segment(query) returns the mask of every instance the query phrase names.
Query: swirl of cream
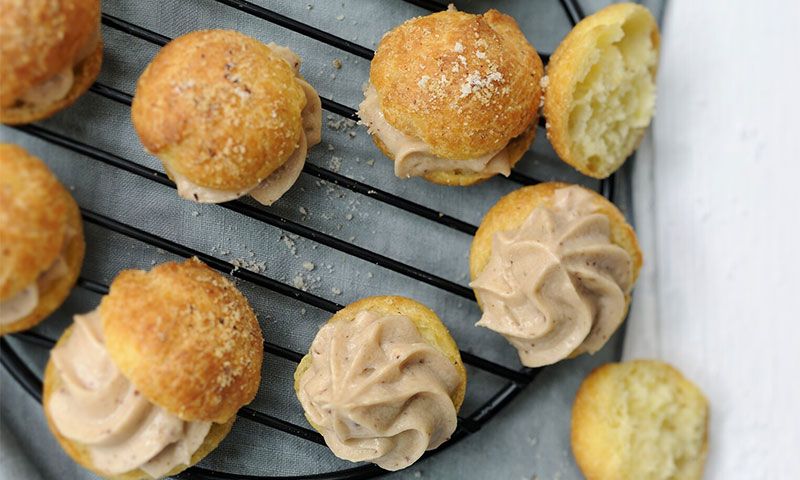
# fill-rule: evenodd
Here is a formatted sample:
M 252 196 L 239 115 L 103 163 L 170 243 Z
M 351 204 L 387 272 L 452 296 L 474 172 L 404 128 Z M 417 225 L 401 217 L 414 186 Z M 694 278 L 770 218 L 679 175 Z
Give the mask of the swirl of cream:
M 412 464 L 427 450 L 434 449 L 447 440 L 456 428 L 457 413 L 451 397 L 459 385 L 459 375 L 447 357 L 425 341 L 411 320 L 404 316 L 379 314 L 363 310 L 353 320 L 328 323 L 320 330 L 311 347 L 312 363 L 300 380 L 298 395 L 309 420 L 323 435 L 327 444 L 338 457 L 352 461 L 370 461 L 387 470 L 399 470 Z
M 52 395 L 48 404 L 50 416 L 57 430 L 65 437 L 81 444 L 88 450 L 94 467 L 112 476 L 140 469 L 154 478 L 162 477 L 179 465 L 189 465 L 192 455 L 202 444 L 211 427 L 211 422 L 186 422 L 151 403 L 123 376 L 111 360 L 103 342 L 102 323 L 100 313 L 96 310 L 88 314 L 75 316 L 75 323 L 70 336 L 52 351 L 51 358 L 61 385 Z
M 571 355 L 599 350 L 623 320 L 627 307 L 627 298 L 632 287 L 632 259 L 626 251 L 610 241 L 610 219 L 604 214 L 598 213 L 591 194 L 578 187 L 567 187 L 556 190 L 552 206 L 540 206 L 533 210 L 519 229 L 495 234 L 491 256 L 484 270 L 471 284 L 482 304 L 484 313 L 477 324 L 502 334 L 518 351 L 522 365 L 536 367 L 554 363 Z

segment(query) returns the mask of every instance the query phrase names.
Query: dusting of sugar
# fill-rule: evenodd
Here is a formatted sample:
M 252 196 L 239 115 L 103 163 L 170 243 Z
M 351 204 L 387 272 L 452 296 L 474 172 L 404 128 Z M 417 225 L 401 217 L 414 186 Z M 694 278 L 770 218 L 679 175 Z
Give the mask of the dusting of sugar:
M 464 51 L 464 47 L 462 43 L 459 41 L 457 41 L 454 46 L 453 51 L 459 53 L 463 52 Z

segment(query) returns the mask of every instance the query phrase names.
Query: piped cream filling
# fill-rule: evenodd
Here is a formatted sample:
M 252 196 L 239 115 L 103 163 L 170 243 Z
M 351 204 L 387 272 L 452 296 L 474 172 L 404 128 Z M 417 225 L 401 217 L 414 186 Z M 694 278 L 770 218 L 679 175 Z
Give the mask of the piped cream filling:
M 93 466 L 110 475 L 118 475 L 140 469 L 153 478 L 163 477 L 179 465 L 189 465 L 193 454 L 199 449 L 211 428 L 212 422 L 186 422 L 150 402 L 124 377 L 110 358 L 104 343 L 101 314 L 96 310 L 84 315 L 76 315 L 72 334 L 51 351 L 51 358 L 60 382 L 60 387 L 51 395 L 47 407 L 54 425 L 63 436 L 81 444 L 88 451 Z
M 95 49 L 100 39 L 100 32 L 99 27 L 96 33 L 92 35 L 77 53 L 75 58 L 71 65 L 47 79 L 31 87 L 20 95 L 17 101 L 25 106 L 34 107 L 39 107 L 49 105 L 66 97 L 74 85 L 74 79 L 75 69 L 77 65 L 88 57 Z
M 68 268 L 63 256 L 58 257 L 48 269 L 39 275 L 36 281 L 8 299 L 0 301 L 0 325 L 6 325 L 11 324 L 30 315 L 36 308 L 39 304 L 40 292 L 45 287 L 62 276 L 68 273 Z
M 623 320 L 627 307 L 626 299 L 632 288 L 633 262 L 628 252 L 610 241 L 610 218 L 597 211 L 592 195 L 577 186 L 556 189 L 552 206 L 536 207 L 519 229 L 495 233 L 490 259 L 483 271 L 471 284 L 482 304 L 483 315 L 477 324 L 502 334 L 518 351 L 522 364 L 529 367 L 537 367 L 554 363 L 571 355 L 586 352 L 594 353 L 601 348 Z
M 389 124 L 380 108 L 380 103 L 377 91 L 370 83 L 365 91 L 365 98 L 359 106 L 358 114 L 362 123 L 368 127 L 369 133 L 379 138 L 394 158 L 395 175 L 402 178 L 408 178 L 414 176 L 422 176 L 435 172 L 452 172 L 509 175 L 511 170 L 511 161 L 508 144 L 503 148 L 476 158 L 459 160 L 443 158 L 433 154 L 430 146 L 420 139 L 405 134 Z
M 299 75 L 300 59 L 290 49 L 270 43 L 268 46 L 279 56 L 292 66 L 295 72 L 296 80 L 303 88 L 307 101 L 305 108 L 301 112 L 303 131 L 297 147 L 284 164 L 274 171 L 266 178 L 246 188 L 234 190 L 215 189 L 199 185 L 171 169 L 167 171 L 176 184 L 178 192 L 181 197 L 201 203 L 220 203 L 230 201 L 248 195 L 264 205 L 271 205 L 285 194 L 296 181 L 302 171 L 307 155 L 308 149 L 321 142 L 321 101 L 316 91 Z
M 370 461 L 387 470 L 399 470 L 415 462 L 425 451 L 436 448 L 449 438 L 456 426 L 457 413 L 451 397 L 460 382 L 458 372 L 447 357 L 426 342 L 410 319 L 399 315 L 385 315 L 363 310 L 351 321 L 330 322 L 321 328 L 311 347 L 312 363 L 299 381 L 298 397 L 310 422 L 318 429 L 336 456 L 351 461 Z

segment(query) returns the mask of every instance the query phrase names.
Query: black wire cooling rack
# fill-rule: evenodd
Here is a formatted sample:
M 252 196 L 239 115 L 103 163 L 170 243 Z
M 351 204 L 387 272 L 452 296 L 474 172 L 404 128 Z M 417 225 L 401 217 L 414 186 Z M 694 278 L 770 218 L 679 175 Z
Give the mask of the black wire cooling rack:
M 90 210 L 80 207 L 84 221 L 182 257 L 196 256 L 213 268 L 242 280 L 295 299 L 332 314 L 344 306 L 255 271 L 237 268 L 234 264 Z M 240 201 L 232 201 L 219 206 L 302 237 L 474 302 L 471 289 L 441 277 L 275 214 L 269 210 Z M 506 383 L 484 403 L 468 415 L 459 417 L 458 426 L 451 440 L 438 449 L 426 453 L 425 458 L 435 455 L 478 430 L 531 383 L 542 370 L 526 368 L 515 370 L 463 350 L 461 354 L 466 364 L 502 379 Z M 304 173 L 469 235 L 475 234 L 476 226 L 349 177 L 307 162 L 303 168 Z M 40 126 L 30 125 L 15 128 L 27 134 L 94 160 L 139 176 L 165 186 L 175 188 L 174 183 L 163 173 L 117 155 Z M 220 3 L 263 20 L 303 35 L 369 61 L 375 55 L 372 50 L 245 0 L 215 0 Z M 300 476 L 254 476 L 193 467 L 180 474 L 179 478 L 194 479 L 264 480 L 269 479 L 363 479 L 377 476 L 385 472 L 371 463 L 343 470 Z M 35 400 L 41 402 L 42 382 L 6 339 L 0 339 L 0 360 L 11 375 Z M 245 407 L 237 414 L 242 418 L 286 433 L 307 441 L 325 445 L 322 436 L 315 431 L 274 416 Z M 101 20 L 105 26 L 159 46 L 165 45 L 171 38 L 105 13 Z M 93 93 L 130 107 L 132 94 L 98 82 L 90 88 Z M 265 342 L 265 353 L 298 363 L 304 354 L 274 343 Z M 55 341 L 37 332 L 23 332 L 12 336 L 20 342 L 49 349 Z M 327 112 L 357 121 L 356 110 L 327 98 L 322 98 L 322 106 Z M 581 6 L 574 0 L 557 0 L 574 26 L 584 15 Z M 107 294 L 108 285 L 82 277 L 78 281 L 78 287 L 101 295 Z M 599 183 L 599 191 L 610 200 L 614 197 L 615 175 Z M 430 11 L 444 10 L 447 6 L 431 0 L 405 0 Z M 515 170 L 508 179 L 522 185 L 536 184 L 539 180 Z M 543 61 L 547 62 L 549 55 L 543 54 Z

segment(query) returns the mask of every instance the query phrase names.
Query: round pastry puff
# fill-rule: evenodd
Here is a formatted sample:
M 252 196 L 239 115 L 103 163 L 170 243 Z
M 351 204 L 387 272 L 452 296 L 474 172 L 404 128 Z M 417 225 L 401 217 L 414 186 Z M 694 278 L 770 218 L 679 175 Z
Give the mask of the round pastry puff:
M 557 182 L 547 182 L 531 186 L 523 187 L 504 196 L 486 213 L 474 237 L 470 252 L 470 274 L 473 281 L 481 274 L 489 261 L 492 251 L 493 239 L 496 233 L 519 229 L 535 208 L 542 205 L 546 206 L 551 205 L 556 190 L 573 185 Z M 584 189 L 592 195 L 598 212 L 606 215 L 610 221 L 610 239 L 612 243 L 624 249 L 631 257 L 633 264 L 633 276 L 631 284 L 635 283 L 642 265 L 642 255 L 635 232 L 615 205 L 596 192 Z M 630 305 L 630 295 L 626 296 L 626 303 Z
M 84 44 L 98 33 L 100 26 L 100 0 L 59 0 L 59 8 L 53 8 L 53 2 L 45 0 L 32 0 L 24 2 L 0 2 L 0 105 L 0 123 L 14 125 L 34 122 L 48 117 L 74 103 L 92 84 L 100 72 L 103 54 L 103 43 L 99 35 L 97 45 L 90 55 L 73 67 L 74 78 L 72 87 L 64 97 L 49 104 L 33 106 L 29 105 L 17 105 L 17 100 L 24 92 L 68 68 Z
M 670 365 L 656 360 L 635 360 L 629 362 L 606 364 L 593 371 L 580 386 L 572 410 L 571 441 L 576 461 L 587 480 L 641 479 L 646 480 L 701 480 L 708 447 L 707 435 L 709 412 L 708 402 L 701 390 Z
M 349 322 L 354 320 L 357 314 L 363 311 L 369 311 L 387 315 L 401 315 L 410 319 L 426 342 L 448 358 L 456 369 L 460 378 L 459 386 L 451 397 L 457 413 L 459 411 L 465 396 L 467 381 L 466 370 L 462 361 L 458 347 L 446 327 L 436 313 L 424 305 L 412 299 L 400 296 L 375 296 L 364 298 L 350 304 L 332 316 L 327 322 Z M 310 368 L 313 356 L 309 353 L 303 357 L 294 374 L 294 390 L 298 393 L 302 376 Z M 321 429 L 309 420 L 309 423 L 317 430 Z
M 304 90 L 296 80 L 294 69 L 267 45 L 253 38 L 232 30 L 207 30 L 192 32 L 173 40 L 161 50 L 147 67 L 138 81 L 132 107 L 132 120 L 143 146 L 162 161 L 169 175 L 178 174 L 203 187 L 221 190 L 241 190 L 252 188 L 284 164 L 298 147 L 303 129 L 301 113 L 307 102 Z
M 101 301 L 99 311 L 102 318 L 104 340 L 111 360 L 120 371 L 148 401 L 185 421 L 210 421 L 214 422 L 202 445 L 192 456 L 191 465 L 195 464 L 212 451 L 229 432 L 240 408 L 253 400 L 259 388 L 263 355 L 263 337 L 256 317 L 246 298 L 231 282 L 196 258 L 181 262 L 169 262 L 158 265 L 148 272 L 137 270 L 123 270 L 111 284 L 109 292 Z M 46 366 L 43 405 L 50 429 L 64 449 L 78 463 L 103 477 L 128 480 L 150 478 L 141 469 L 114 476 L 100 471 L 93 465 L 87 447 L 60 434 L 48 412 L 49 398 L 61 385 L 52 360 Z M 58 341 L 63 343 L 73 331 L 71 326 Z M 174 475 L 189 466 L 179 466 L 167 475 Z
M 44 412 L 49 427 L 53 435 L 64 450 L 76 463 L 102 477 L 114 480 L 152 480 L 151 476 L 140 469 L 116 475 L 111 475 L 101 471 L 93 465 L 90 452 L 85 446 L 61 435 L 50 415 L 49 409 L 45 407 Z M 190 465 L 179 465 L 169 472 L 166 477 L 176 475 L 187 468 L 199 462 L 216 448 L 230 431 L 236 418 L 235 414 L 226 423 L 213 423 L 203 442 L 196 452 L 192 455 Z M 63 385 L 56 371 L 52 361 L 48 361 L 45 371 L 43 389 L 43 405 L 48 405 L 52 396 Z M 72 333 L 72 325 L 62 335 L 55 347 L 57 347 L 67 340 Z
M 66 189 L 51 172 L 45 163 L 19 146 L 0 143 L 0 211 L 0 300 L 10 298 L 30 285 L 63 254 L 68 272 L 40 286 L 38 305 L 30 314 L 12 323 L 0 326 L 0 335 L 11 333 L 31 328 L 48 316 L 60 306 L 69 294 L 79 275 L 84 256 L 85 246 L 83 227 L 78 205 Z
M 370 66 L 370 82 L 378 92 L 381 110 L 389 124 L 404 134 L 420 139 L 429 145 L 434 156 L 451 159 L 471 159 L 501 149 L 511 142 L 512 167 L 529 148 L 535 136 L 541 93 L 540 81 L 543 75 L 543 65 L 537 52 L 527 40 L 512 17 L 493 9 L 479 15 L 451 10 L 409 20 L 389 32 L 382 38 Z M 477 183 L 494 175 L 454 171 L 428 173 L 423 177 L 436 184 L 465 186 Z M 394 157 L 374 134 L 373 141 L 390 159 Z
M 547 136 L 560 158 L 584 174 L 596 178 L 606 178 L 620 167 L 638 146 L 655 111 L 655 79 L 658 59 L 659 35 L 657 23 L 647 8 L 633 3 L 612 4 L 579 22 L 563 40 L 551 57 L 547 67 L 547 86 L 544 93 L 544 114 L 547 120 Z

